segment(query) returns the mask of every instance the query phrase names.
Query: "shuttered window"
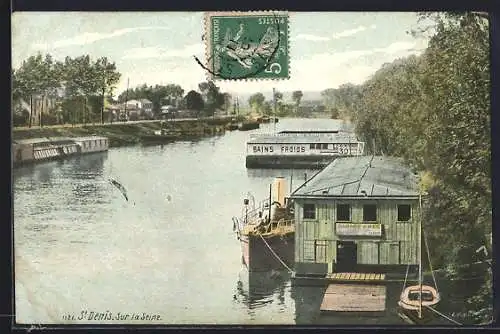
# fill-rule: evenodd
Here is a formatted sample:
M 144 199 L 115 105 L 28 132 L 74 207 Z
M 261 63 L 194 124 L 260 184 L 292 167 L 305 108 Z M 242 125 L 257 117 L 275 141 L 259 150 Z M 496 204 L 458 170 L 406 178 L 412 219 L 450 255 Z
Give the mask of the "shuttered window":
M 303 218 L 306 219 L 316 219 L 316 208 L 314 204 L 304 204 L 303 211 Z

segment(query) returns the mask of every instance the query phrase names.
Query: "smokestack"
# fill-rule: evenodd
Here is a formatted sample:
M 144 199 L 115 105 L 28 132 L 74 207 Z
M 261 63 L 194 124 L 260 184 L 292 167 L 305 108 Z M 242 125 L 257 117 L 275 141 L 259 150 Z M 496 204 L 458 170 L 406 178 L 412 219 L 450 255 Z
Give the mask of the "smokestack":
M 280 203 L 280 204 L 283 208 L 285 204 L 285 195 L 287 188 L 286 181 L 284 177 L 276 177 L 274 183 L 274 192 L 275 190 L 274 199 L 275 201 Z

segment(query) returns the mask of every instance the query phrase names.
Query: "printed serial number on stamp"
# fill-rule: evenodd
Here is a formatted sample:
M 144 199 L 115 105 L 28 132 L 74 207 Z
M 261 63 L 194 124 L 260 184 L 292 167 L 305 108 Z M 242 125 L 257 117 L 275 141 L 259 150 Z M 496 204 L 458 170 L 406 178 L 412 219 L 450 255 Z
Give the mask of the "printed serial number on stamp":
M 205 14 L 205 30 L 207 53 L 207 59 L 209 80 L 268 79 L 288 79 L 290 75 L 289 62 L 289 17 L 287 12 L 279 11 L 271 12 L 210 12 Z

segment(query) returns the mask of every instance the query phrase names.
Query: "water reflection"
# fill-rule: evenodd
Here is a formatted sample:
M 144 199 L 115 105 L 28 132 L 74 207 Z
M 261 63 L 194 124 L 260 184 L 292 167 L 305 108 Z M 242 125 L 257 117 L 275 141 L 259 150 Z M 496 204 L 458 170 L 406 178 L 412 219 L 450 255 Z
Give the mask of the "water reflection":
M 285 305 L 285 296 L 290 280 L 290 272 L 279 270 L 274 270 L 263 272 L 248 272 L 247 270 L 243 270 L 239 273 L 236 285 L 236 293 L 233 297 L 236 301 L 243 305 L 249 310 L 260 308 L 272 303 L 283 306 Z
M 73 175 L 73 178 L 80 179 L 93 179 L 95 176 L 103 174 L 104 164 L 108 156 L 108 152 L 97 152 L 99 153 L 94 153 L 83 156 L 76 157 L 71 163 L 68 163 L 68 166 L 71 166 L 71 171 Z
M 51 162 L 47 162 L 40 165 L 35 174 L 35 178 L 41 185 L 48 186 L 52 186 L 53 177 L 53 173 L 56 163 L 57 162 L 53 161 Z

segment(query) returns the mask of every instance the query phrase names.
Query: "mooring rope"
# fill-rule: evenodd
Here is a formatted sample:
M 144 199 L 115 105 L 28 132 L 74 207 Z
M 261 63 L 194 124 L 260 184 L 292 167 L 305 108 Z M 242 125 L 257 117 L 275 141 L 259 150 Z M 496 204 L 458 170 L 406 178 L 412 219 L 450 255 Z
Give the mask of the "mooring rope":
M 432 266 L 429 249 L 427 241 L 426 233 L 424 232 L 422 232 L 424 239 L 424 243 L 426 248 L 428 261 L 429 262 L 429 266 L 432 276 L 436 290 L 438 290 L 438 288 L 436 280 Z
M 407 265 L 407 268 L 405 277 L 402 290 L 404 291 L 404 290 L 406 286 L 407 278 L 408 278 L 409 270 L 410 265 Z
M 438 311 L 430 306 L 424 305 L 424 306 L 428 308 L 442 317 L 446 319 L 455 324 L 459 325 L 463 325 L 463 324 Z
M 283 266 L 291 273 L 293 273 L 293 270 L 287 266 L 283 260 L 279 257 L 269 245 L 262 235 L 260 233 L 259 235 L 264 242 L 265 244 L 276 258 L 280 261 Z

